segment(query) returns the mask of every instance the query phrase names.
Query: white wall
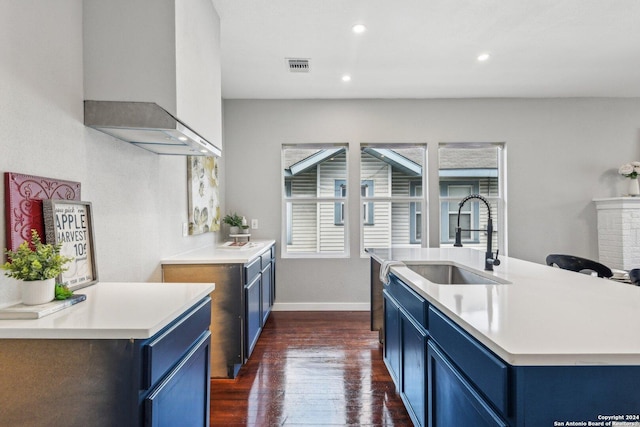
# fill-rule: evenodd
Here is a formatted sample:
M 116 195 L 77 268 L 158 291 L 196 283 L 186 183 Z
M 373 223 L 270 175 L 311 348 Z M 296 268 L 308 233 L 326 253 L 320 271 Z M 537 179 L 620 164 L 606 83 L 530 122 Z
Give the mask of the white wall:
M 509 255 L 541 263 L 549 252 L 563 252 L 597 259 L 596 215 L 593 197 L 616 197 L 625 191 L 625 182 L 616 172 L 620 164 L 640 159 L 640 98 L 623 99 L 515 99 L 419 100 L 225 100 L 224 105 L 224 128 L 227 163 L 227 203 L 230 209 L 260 220 L 260 229 L 252 232 L 256 237 L 275 237 L 280 245 L 281 203 L 281 144 L 321 142 L 350 142 L 349 180 L 358 180 L 359 143 L 424 142 L 429 144 L 429 165 L 437 167 L 435 144 L 442 142 L 506 142 L 507 150 Z M 284 307 L 299 303 L 326 303 L 359 304 L 369 302 L 368 260 L 358 258 L 358 203 L 351 203 L 349 212 L 351 221 L 350 244 L 352 259 L 315 260 L 279 259 L 277 270 L 277 303 Z M 438 218 L 438 205 L 434 203 L 429 210 L 430 218 Z M 430 239 L 433 243 L 437 228 L 432 220 Z M 432 179 L 429 185 L 431 192 L 437 191 L 437 181 Z
M 82 0 L 57 0 L 53 2 L 38 0 L 3 0 L 0 26 L 0 172 L 16 172 L 82 182 L 82 199 L 93 203 L 98 271 L 101 281 L 160 281 L 159 260 L 163 257 L 212 243 L 216 237 L 214 233 L 182 238 L 181 222 L 187 222 L 186 157 L 162 157 L 85 127 L 83 121 Z M 18 289 L 13 281 L 0 274 L 0 306 L 18 299 Z M 0 212 L 0 242 L 5 246 L 5 213 L 3 208 Z M 0 200 L 4 201 L 4 187 L 0 191 Z

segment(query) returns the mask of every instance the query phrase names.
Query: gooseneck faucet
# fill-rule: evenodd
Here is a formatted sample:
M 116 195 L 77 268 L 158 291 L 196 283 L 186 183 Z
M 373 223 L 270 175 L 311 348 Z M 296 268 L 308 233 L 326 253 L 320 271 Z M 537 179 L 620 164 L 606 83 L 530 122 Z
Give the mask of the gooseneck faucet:
M 485 256 L 485 271 L 493 271 L 493 265 L 498 266 L 500 262 L 498 255 L 499 250 L 496 250 L 495 258 L 493 257 L 492 246 L 492 239 L 493 229 L 490 204 L 483 196 L 477 194 L 473 194 L 466 197 L 459 203 L 459 207 L 457 221 L 457 225 L 455 233 L 455 240 L 454 247 L 462 247 L 461 238 L 461 231 L 485 231 L 481 229 L 470 229 L 462 230 L 460 226 L 460 216 L 463 205 L 470 199 L 477 199 L 482 201 L 486 205 L 488 212 L 488 218 L 486 231 L 487 233 L 487 246 Z

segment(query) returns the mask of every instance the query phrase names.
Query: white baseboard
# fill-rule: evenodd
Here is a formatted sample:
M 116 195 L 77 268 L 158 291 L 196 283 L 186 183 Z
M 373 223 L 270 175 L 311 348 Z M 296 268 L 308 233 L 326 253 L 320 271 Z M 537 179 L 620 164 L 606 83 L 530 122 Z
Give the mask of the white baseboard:
M 370 311 L 370 303 L 278 303 L 276 302 L 273 307 L 272 311 Z

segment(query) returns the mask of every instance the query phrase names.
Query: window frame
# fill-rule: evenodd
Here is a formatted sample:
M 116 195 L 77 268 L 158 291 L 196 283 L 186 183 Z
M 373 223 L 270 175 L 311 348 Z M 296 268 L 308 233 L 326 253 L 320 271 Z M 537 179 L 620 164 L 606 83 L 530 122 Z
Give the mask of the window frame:
M 395 247 L 403 246 L 408 247 L 426 247 L 427 237 L 429 232 L 428 227 L 428 198 L 429 192 L 424 190 L 428 188 L 428 178 L 427 174 L 428 168 L 428 144 L 420 142 L 418 143 L 400 143 L 360 143 L 359 148 L 359 175 L 362 183 L 362 153 L 367 148 L 383 150 L 392 150 L 414 148 L 418 148 L 422 150 L 422 169 L 420 178 L 416 177 L 412 181 L 420 181 L 423 189 L 421 196 L 394 196 L 392 195 L 364 197 L 360 196 L 359 236 L 360 242 L 360 251 L 361 257 L 370 257 L 364 246 L 365 230 L 363 206 L 368 203 L 373 211 L 376 203 L 390 203 L 389 212 L 391 213 L 393 203 L 406 203 L 410 204 L 418 202 L 422 203 L 422 216 L 421 233 L 423 238 L 420 243 L 412 243 L 397 245 L 390 244 Z M 389 179 L 389 193 L 392 194 L 392 190 L 391 173 Z M 390 232 L 393 233 L 393 228 L 390 228 Z
M 508 255 L 508 225 L 507 209 L 508 205 L 507 196 L 507 142 L 442 142 L 435 147 L 437 160 L 434 175 L 440 183 L 439 149 L 446 148 L 452 149 L 487 148 L 493 147 L 497 149 L 497 175 L 498 189 L 496 195 L 482 195 L 493 207 L 494 205 L 497 212 L 492 212 L 494 231 L 497 246 L 494 244 L 494 250 L 499 249 L 501 254 Z M 440 209 L 443 201 L 452 201 L 459 202 L 460 198 L 458 197 L 447 198 L 440 195 L 439 200 Z M 436 237 L 437 242 L 442 240 L 441 234 Z M 440 243 L 440 246 L 445 245 L 450 247 L 450 243 Z M 487 224 L 480 224 L 478 228 L 483 227 Z M 443 228 L 439 226 L 439 234 Z M 475 243 L 469 242 L 470 246 Z
M 349 168 L 349 146 L 345 143 L 312 143 L 308 144 L 281 144 L 281 238 L 286 244 L 280 245 L 281 253 L 281 258 L 321 259 L 326 258 L 350 258 L 349 217 L 349 209 L 348 192 L 346 197 L 326 196 L 320 196 L 317 190 L 313 196 L 293 197 L 291 191 L 291 183 L 286 176 L 287 165 L 285 165 L 285 150 L 294 149 L 325 150 L 344 150 L 345 160 L 345 168 L 344 173 L 346 184 L 348 186 Z M 293 239 L 292 233 L 293 229 L 293 204 L 308 204 L 315 205 L 318 213 L 316 220 L 316 251 L 297 252 L 288 250 L 288 245 L 290 245 Z M 343 250 L 334 252 L 320 252 L 321 217 L 319 213 L 322 205 L 327 203 L 343 204 L 345 215 L 344 222 L 340 227 L 343 231 Z M 316 180 L 316 189 L 319 189 L 320 181 Z M 336 225 L 330 222 L 331 225 Z

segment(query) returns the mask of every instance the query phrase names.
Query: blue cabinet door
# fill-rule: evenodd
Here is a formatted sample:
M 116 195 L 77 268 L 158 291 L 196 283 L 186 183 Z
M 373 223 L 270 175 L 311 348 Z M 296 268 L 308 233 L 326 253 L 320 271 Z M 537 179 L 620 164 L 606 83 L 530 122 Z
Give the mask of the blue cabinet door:
M 507 425 L 494 411 L 490 406 L 466 380 L 457 370 L 448 359 L 433 343 L 428 342 L 428 411 L 429 427 L 471 426 L 476 427 L 506 427 Z
M 206 331 L 201 338 L 174 369 L 154 389 L 144 401 L 144 425 L 148 427 L 200 426 L 209 427 L 210 389 L 209 367 L 210 349 L 210 332 Z
M 271 309 L 271 304 L 272 299 L 271 295 L 272 285 L 272 265 L 268 263 L 264 270 L 262 270 L 261 294 L 262 325 L 264 326 L 270 313 Z
M 383 356 L 385 364 L 398 390 L 400 389 L 400 353 L 401 349 L 400 344 L 400 313 L 398 304 L 395 301 L 385 290 L 383 293 L 383 306 L 385 322 L 384 325 L 384 348 Z
M 246 340 L 245 344 L 247 349 L 246 358 L 248 359 L 252 352 L 261 332 L 262 319 L 261 306 L 261 277 L 259 274 L 250 284 L 245 287 L 246 322 L 245 327 L 245 332 Z
M 401 337 L 401 362 L 402 376 L 400 393 L 403 401 L 415 426 L 426 426 L 426 403 L 427 371 L 426 367 L 427 355 L 427 337 L 426 332 L 401 310 L 400 315 Z

